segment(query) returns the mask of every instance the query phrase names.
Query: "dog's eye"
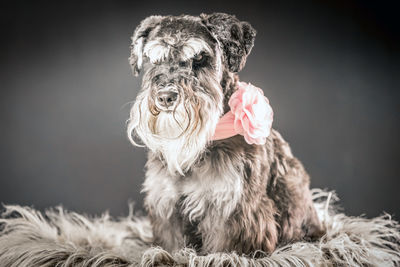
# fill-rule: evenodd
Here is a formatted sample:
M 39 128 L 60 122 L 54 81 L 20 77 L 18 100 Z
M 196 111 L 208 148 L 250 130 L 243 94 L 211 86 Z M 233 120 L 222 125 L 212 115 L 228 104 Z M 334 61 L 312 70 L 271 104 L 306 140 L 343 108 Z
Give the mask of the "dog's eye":
M 194 61 L 201 61 L 203 58 L 204 57 L 203 54 L 196 54 L 193 58 Z
M 159 74 L 155 75 L 152 79 L 152 82 L 156 84 L 160 83 L 162 75 L 163 74 Z
M 207 56 L 202 53 L 198 53 L 200 54 L 196 54 L 193 58 L 193 68 L 199 68 L 204 66 L 206 62 Z

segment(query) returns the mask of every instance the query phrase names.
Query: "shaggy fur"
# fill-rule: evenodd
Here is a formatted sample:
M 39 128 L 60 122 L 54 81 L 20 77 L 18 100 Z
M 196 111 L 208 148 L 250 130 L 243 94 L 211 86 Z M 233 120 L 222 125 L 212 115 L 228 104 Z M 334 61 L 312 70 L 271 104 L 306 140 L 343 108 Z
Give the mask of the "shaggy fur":
M 16 206 L 5 206 L 6 210 L 0 215 L 0 267 L 48 267 L 52 266 L 65 267 L 116 267 L 139 266 L 247 266 L 251 267 L 274 266 L 400 266 L 400 225 L 387 214 L 373 219 L 367 219 L 359 217 L 350 217 L 334 211 L 332 203 L 336 198 L 334 194 L 314 189 L 313 194 L 314 203 L 320 219 L 327 230 L 326 235 L 317 242 L 308 242 L 300 241 L 279 248 L 269 255 L 260 252 L 249 256 L 232 253 L 217 253 L 200 256 L 192 249 L 183 248 L 172 255 L 160 247 L 151 246 L 152 238 L 151 227 L 148 218 L 129 216 L 115 221 L 106 214 L 99 218 L 90 218 L 59 208 L 47 211 L 43 214 L 31 208 Z
M 301 163 L 292 155 L 290 148 L 277 131 L 273 129 L 264 146 L 248 145 L 241 136 L 212 142 L 211 137 L 220 116 L 228 110 L 227 101 L 236 88 L 237 72 L 243 67 L 254 43 L 255 31 L 247 22 L 242 22 L 227 14 L 217 13 L 212 15 L 167 17 L 152 16 L 142 21 L 134 33 L 130 61 L 135 74 L 144 69 L 142 89 L 132 109 L 128 130 L 131 141 L 135 143 L 134 136 L 138 137 L 150 150 L 143 190 L 146 194 L 145 205 L 150 217 L 136 217 L 132 215 L 114 221 L 106 214 L 99 218 L 90 218 L 58 208 L 41 213 L 29 207 L 7 206 L 0 218 L 0 266 L 20 267 L 37 266 L 216 266 L 396 266 L 400 264 L 400 226 L 387 215 L 373 219 L 353 218 L 331 211 L 329 202 L 335 195 L 316 190 L 313 195 L 309 189 L 309 177 Z M 166 104 L 162 97 L 173 92 L 175 98 Z
M 152 16 L 143 20 L 133 34 L 130 62 L 136 75 L 144 68 L 142 88 L 132 108 L 128 128 L 128 137 L 136 145 L 135 136 L 149 149 L 145 180 L 142 191 L 146 193 L 145 204 L 153 229 L 155 243 L 172 253 L 183 247 L 190 247 L 202 254 L 221 252 L 251 253 L 258 250 L 270 253 L 278 246 L 303 239 L 309 240 L 320 237 L 324 230 L 316 214 L 309 189 L 309 177 L 299 160 L 292 155 L 289 145 L 276 130 L 272 130 L 265 145 L 248 145 L 241 135 L 218 141 L 210 141 L 220 117 L 229 110 L 228 101 L 233 92 L 237 90 L 238 72 L 242 69 L 253 46 L 256 32 L 249 23 L 240 21 L 234 16 L 222 13 L 215 13 L 210 15 L 202 14 L 198 17 L 184 15 L 178 16 Z M 173 95 L 166 106 L 165 94 Z

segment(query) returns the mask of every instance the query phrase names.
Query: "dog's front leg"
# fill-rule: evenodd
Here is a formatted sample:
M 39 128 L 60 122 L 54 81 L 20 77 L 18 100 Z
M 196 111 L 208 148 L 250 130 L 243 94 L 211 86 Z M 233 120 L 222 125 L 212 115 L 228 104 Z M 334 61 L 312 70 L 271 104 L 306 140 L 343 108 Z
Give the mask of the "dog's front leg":
M 154 244 L 160 246 L 169 252 L 173 252 L 184 247 L 184 241 L 182 227 L 182 223 L 178 216 L 172 216 L 168 219 L 150 215 L 152 226 L 154 238 Z
M 146 178 L 144 182 L 142 192 L 146 193 L 144 204 L 150 218 L 152 225 L 155 244 L 161 246 L 170 252 L 182 247 L 183 243 L 182 224 L 179 214 L 177 214 L 176 203 L 178 202 L 179 196 L 176 184 L 178 178 L 169 174 L 165 167 L 156 156 L 150 153 L 149 155 L 149 159 L 146 165 L 147 169 L 146 174 Z

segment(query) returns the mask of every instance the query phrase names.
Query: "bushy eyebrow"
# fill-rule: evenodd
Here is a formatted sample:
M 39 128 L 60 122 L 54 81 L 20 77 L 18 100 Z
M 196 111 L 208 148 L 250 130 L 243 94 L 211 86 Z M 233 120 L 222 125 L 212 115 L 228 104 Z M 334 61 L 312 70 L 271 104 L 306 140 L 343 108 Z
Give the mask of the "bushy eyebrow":
M 148 42 L 145 46 L 143 50 L 143 54 L 148 57 L 151 63 L 155 63 L 163 61 L 167 58 L 171 50 L 171 46 L 164 42 L 157 40 L 153 40 Z M 186 61 L 192 58 L 197 54 L 204 52 L 212 53 L 212 49 L 210 47 L 207 42 L 199 38 L 189 38 L 182 46 L 180 56 L 182 61 Z
M 170 46 L 164 44 L 159 42 L 158 40 L 153 40 L 148 42 L 145 46 L 143 50 L 143 54 L 147 56 L 152 64 L 153 63 L 154 63 L 162 61 L 166 59 L 168 55 L 170 50 Z
M 182 48 L 182 50 L 181 59 L 184 61 L 188 60 L 194 57 L 195 55 L 200 53 L 204 51 L 210 53 L 211 55 L 212 51 L 209 45 L 203 40 L 199 38 L 191 38 L 187 40 Z

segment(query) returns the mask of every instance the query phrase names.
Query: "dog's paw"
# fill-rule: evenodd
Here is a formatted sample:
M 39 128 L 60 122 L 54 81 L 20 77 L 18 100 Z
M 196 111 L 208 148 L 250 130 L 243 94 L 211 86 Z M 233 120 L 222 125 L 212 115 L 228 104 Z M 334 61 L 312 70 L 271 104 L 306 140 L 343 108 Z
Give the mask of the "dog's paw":
M 181 266 L 173 259 L 172 255 L 160 247 L 152 247 L 145 251 L 142 257 L 141 264 L 141 266 L 153 266 L 151 267 L 160 266 Z

